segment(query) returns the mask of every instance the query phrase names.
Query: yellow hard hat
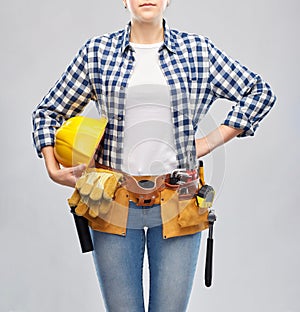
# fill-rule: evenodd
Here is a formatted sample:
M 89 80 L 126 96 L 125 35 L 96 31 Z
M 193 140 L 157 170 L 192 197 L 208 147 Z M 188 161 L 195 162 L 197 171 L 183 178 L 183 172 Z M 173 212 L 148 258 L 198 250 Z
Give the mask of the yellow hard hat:
M 82 116 L 77 116 L 71 118 L 64 122 L 62 126 L 57 130 L 55 139 L 54 152 L 57 161 L 65 167 L 70 167 L 82 164 L 88 165 L 92 159 L 104 133 L 107 123 L 107 119 L 103 117 L 98 119 Z

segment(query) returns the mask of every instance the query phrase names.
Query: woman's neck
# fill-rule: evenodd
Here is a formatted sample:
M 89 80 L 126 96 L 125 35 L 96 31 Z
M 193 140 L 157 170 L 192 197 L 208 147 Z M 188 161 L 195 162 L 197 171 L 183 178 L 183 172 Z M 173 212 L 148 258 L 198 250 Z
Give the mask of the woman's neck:
M 142 44 L 150 44 L 157 43 L 163 41 L 164 38 L 164 34 L 163 25 L 161 21 L 160 22 L 155 24 L 153 23 L 140 23 L 137 21 L 131 21 L 131 26 L 130 41 L 135 43 Z

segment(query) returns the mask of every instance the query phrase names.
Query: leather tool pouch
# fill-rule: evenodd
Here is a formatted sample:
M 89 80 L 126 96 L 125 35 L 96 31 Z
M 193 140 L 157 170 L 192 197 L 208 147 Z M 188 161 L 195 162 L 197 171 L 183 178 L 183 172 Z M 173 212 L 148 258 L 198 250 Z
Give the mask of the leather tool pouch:
M 198 180 L 195 180 L 181 186 L 178 190 L 179 194 L 178 207 L 179 214 L 178 215 L 178 224 L 182 227 L 186 227 L 191 226 L 198 225 L 206 221 L 207 221 L 208 209 L 203 209 L 198 207 L 196 200 L 195 195 L 198 190 L 199 186 Z
M 186 227 L 200 224 L 204 222 L 207 222 L 208 214 L 208 209 L 205 209 L 199 208 L 196 202 L 196 200 L 193 196 L 193 198 L 186 200 L 179 200 L 178 204 L 179 208 L 178 222 L 181 227 Z
M 75 190 L 72 196 L 68 200 L 69 206 L 76 209 L 75 210 L 76 215 L 85 217 L 89 222 L 92 229 L 115 234 L 124 235 L 126 234 L 126 227 L 128 215 L 128 208 L 129 204 L 128 193 L 124 188 L 121 187 L 116 190 L 114 200 L 111 201 L 110 206 L 106 214 L 101 214 L 95 218 L 91 217 L 88 211 L 89 209 L 87 205 L 80 200 L 80 196 L 77 190 Z

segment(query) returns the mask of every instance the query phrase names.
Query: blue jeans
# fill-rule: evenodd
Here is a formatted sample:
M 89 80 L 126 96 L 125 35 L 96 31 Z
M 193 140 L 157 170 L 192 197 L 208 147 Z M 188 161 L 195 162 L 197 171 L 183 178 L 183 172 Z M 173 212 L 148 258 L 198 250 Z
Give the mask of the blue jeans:
M 129 212 L 127 233 L 125 237 L 91 230 L 95 250 L 93 255 L 102 294 L 106 308 L 108 312 L 144 312 L 143 277 L 143 265 L 145 245 L 147 248 L 150 276 L 150 283 L 149 312 L 182 312 L 186 311 L 191 291 L 199 252 L 201 233 L 167 239 L 163 239 L 159 204 L 151 207 L 138 207 L 131 201 Z

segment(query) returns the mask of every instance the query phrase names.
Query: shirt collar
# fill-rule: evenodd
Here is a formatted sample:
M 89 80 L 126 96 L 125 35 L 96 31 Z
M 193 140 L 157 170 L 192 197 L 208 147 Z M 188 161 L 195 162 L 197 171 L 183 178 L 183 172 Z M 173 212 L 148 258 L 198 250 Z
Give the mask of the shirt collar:
M 129 22 L 126 26 L 124 30 L 124 34 L 122 40 L 123 40 L 122 45 L 122 53 L 123 53 L 128 49 L 126 48 L 130 48 L 130 41 L 129 43 L 130 36 L 131 22 Z
M 170 52 L 175 53 L 176 49 L 176 45 L 175 38 L 173 38 L 171 31 L 171 30 L 165 20 L 166 19 L 163 19 L 164 35 L 164 43 L 162 47 L 166 47 Z M 123 40 L 122 45 L 122 52 L 123 54 L 126 50 L 131 48 L 130 43 L 130 38 L 131 22 L 129 22 L 126 26 L 124 30 Z
M 168 25 L 164 18 L 163 22 L 164 32 L 164 45 L 170 52 L 175 53 L 176 51 L 176 39 L 172 35 L 171 30 Z

